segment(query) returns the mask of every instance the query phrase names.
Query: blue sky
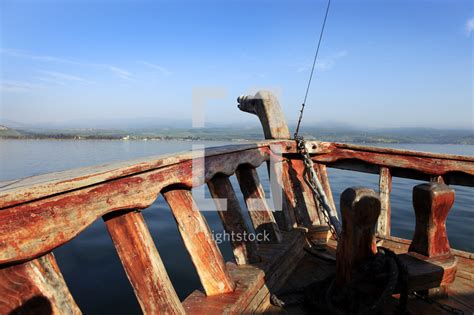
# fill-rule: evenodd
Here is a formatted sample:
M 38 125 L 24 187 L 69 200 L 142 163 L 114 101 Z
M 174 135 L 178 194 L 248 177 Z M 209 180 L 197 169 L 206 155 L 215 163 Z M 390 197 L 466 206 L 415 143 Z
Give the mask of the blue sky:
M 191 119 L 193 92 L 211 88 L 221 91 L 221 98 L 209 102 L 205 109 L 206 122 L 238 122 L 243 125 L 256 120 L 236 108 L 236 96 L 268 88 L 277 92 L 286 115 L 290 121 L 295 121 L 302 100 L 326 3 L 322 1 L 19 1 L 1 0 L 1 74 L 1 118 L 25 123 L 64 122 L 71 120 L 139 118 L 144 117 Z M 473 57 L 474 15 L 471 1 L 351 1 L 333 0 L 303 124 L 313 124 L 325 122 L 345 123 L 365 127 L 406 127 L 473 128 Z

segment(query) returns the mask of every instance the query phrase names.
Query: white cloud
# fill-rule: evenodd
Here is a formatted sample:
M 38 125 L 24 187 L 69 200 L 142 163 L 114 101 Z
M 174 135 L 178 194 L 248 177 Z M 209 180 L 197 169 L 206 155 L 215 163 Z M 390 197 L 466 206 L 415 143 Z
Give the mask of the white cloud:
M 30 91 L 41 87 L 41 86 L 27 82 L 17 81 L 7 80 L 3 80 L 1 81 L 0 82 L 0 90 L 3 92 L 21 92 Z
M 64 81 L 75 81 L 85 83 L 93 83 L 93 82 L 81 77 L 73 75 L 62 73 L 54 71 L 48 71 L 42 70 L 41 73 L 45 74 L 50 77 L 61 82 Z
M 130 80 L 130 78 L 132 75 L 131 73 L 126 70 L 120 68 L 115 66 L 109 65 L 99 65 L 106 68 L 111 71 L 120 78 L 124 79 L 125 80 Z
M 465 25 L 465 28 L 469 36 L 474 30 L 474 18 L 472 18 L 468 20 Z
M 336 61 L 346 56 L 347 55 L 347 51 L 343 50 L 331 55 L 324 57 L 318 59 L 316 63 L 315 68 L 316 70 L 325 71 L 330 70 L 335 65 Z M 296 72 L 305 72 L 311 70 L 312 64 L 308 64 L 308 65 L 298 67 Z
M 103 64 L 87 63 L 65 58 L 51 56 L 45 55 L 38 55 L 30 53 L 25 51 L 13 49 L 0 49 L 0 53 L 5 55 L 39 61 L 46 62 L 50 62 L 68 64 L 80 66 L 85 67 L 99 68 L 104 69 L 110 71 L 115 75 L 122 79 L 129 80 L 132 74 L 126 70 L 113 65 Z
M 163 67 L 149 62 L 143 61 L 137 61 L 137 63 L 142 64 L 160 72 L 165 75 L 171 75 L 172 73 L 172 72 Z

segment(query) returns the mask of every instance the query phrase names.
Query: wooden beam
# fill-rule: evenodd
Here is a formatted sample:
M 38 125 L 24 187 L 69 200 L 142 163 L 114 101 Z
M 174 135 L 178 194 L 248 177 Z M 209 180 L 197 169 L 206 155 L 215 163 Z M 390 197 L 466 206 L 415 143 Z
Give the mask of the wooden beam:
M 256 233 L 262 235 L 268 235 L 270 242 L 279 243 L 282 239 L 280 231 L 273 216 L 273 214 L 265 199 L 265 195 L 263 187 L 260 182 L 256 169 L 249 167 L 241 167 L 235 172 L 242 192 Z
M 21 264 L 0 267 L 0 314 L 82 314 L 70 293 L 54 257 L 51 252 L 41 257 Z
M 228 176 L 215 176 L 212 180 L 208 182 L 208 185 L 212 198 L 214 198 L 217 210 L 223 224 L 225 231 L 232 236 L 233 236 L 231 242 L 236 263 L 239 265 L 254 263 L 261 260 L 257 254 L 257 242 L 244 239 L 244 235 L 249 235 L 249 230 L 244 218 L 241 207 Z M 217 199 L 226 199 L 224 204 Z
M 392 177 L 389 168 L 385 167 L 380 167 L 379 184 L 379 190 L 381 206 L 381 211 L 378 222 L 377 227 L 377 231 L 379 236 L 386 237 L 390 236 L 391 230 L 391 207 L 390 196 L 392 188 Z
M 127 276 L 133 287 L 136 296 L 144 314 L 155 314 L 159 313 L 176 314 L 184 314 L 184 310 L 171 282 L 141 213 L 137 211 L 114 213 L 104 216 L 104 220 L 108 231 L 113 241 L 118 254 L 126 272 Z
M 185 246 L 192 260 L 205 291 L 208 296 L 231 292 L 234 290 L 235 285 L 230 276 L 227 270 L 221 253 L 218 247 L 212 238 L 211 232 L 205 220 L 194 201 L 190 191 L 185 189 L 174 189 L 162 193 L 165 199 L 172 211 Z
M 375 241 L 375 228 L 380 211 L 380 202 L 379 195 L 374 191 L 370 189 L 356 187 L 358 188 L 348 188 L 342 193 L 340 202 L 341 206 L 341 210 L 343 231 L 341 239 L 338 243 L 336 257 L 336 285 L 341 288 L 347 285 L 351 280 L 355 269 L 359 267 L 361 263 L 375 256 L 377 249 Z

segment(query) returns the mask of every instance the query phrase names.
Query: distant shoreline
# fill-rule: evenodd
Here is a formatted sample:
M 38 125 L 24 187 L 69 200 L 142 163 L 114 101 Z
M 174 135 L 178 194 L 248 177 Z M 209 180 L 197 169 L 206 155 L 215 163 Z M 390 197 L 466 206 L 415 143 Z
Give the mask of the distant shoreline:
M 197 137 L 192 139 L 188 138 L 173 137 L 153 138 L 136 138 L 136 137 L 127 139 L 111 137 L 56 137 L 52 136 L 20 137 L 16 137 L 0 136 L 0 141 L 5 140 L 18 140 L 22 141 L 26 140 L 39 141 L 47 140 L 64 141 L 116 141 L 127 142 L 131 141 L 136 142 L 145 142 L 149 141 L 156 142 L 179 141 L 186 142 L 205 141 L 228 142 L 249 142 L 262 141 L 266 139 L 246 139 L 208 138 L 199 138 Z M 449 142 L 424 142 L 402 141 L 365 141 L 361 140 L 357 141 L 331 140 L 321 138 L 319 139 L 311 137 L 306 139 L 316 141 L 333 142 L 359 144 L 403 144 L 422 144 L 445 145 L 463 145 L 474 146 L 474 143 L 461 143 L 457 142 L 453 143 Z

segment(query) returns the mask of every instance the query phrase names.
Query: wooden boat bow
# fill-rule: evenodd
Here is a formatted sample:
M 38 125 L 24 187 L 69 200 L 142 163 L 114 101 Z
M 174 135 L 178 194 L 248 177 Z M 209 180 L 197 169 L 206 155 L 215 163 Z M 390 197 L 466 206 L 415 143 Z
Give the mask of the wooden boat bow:
M 304 166 L 275 97 L 267 92 L 259 92 L 256 96 L 239 98 L 241 109 L 257 115 L 261 122 L 267 140 L 245 145 L 234 145 L 85 168 L 38 176 L 0 184 L 0 314 L 29 311 L 59 314 L 79 314 L 80 310 L 69 291 L 53 255 L 54 249 L 68 242 L 97 220 L 103 219 L 143 312 L 149 314 L 166 313 L 170 314 L 197 313 L 209 314 L 275 311 L 269 300 L 270 294 L 295 284 L 295 279 L 320 277 L 336 269 L 334 265 L 325 265 L 305 252 L 309 240 L 326 240 L 325 223 L 319 215 L 318 204 L 302 178 Z M 351 231 L 350 247 L 338 247 L 338 276 L 341 280 L 353 267 L 344 263 L 359 261 L 370 252 L 349 250 L 353 246 L 374 250 L 373 241 L 378 238 L 400 255 L 408 267 L 410 290 L 422 291 L 441 287 L 454 297 L 447 302 L 473 312 L 472 300 L 462 297 L 473 295 L 472 278 L 473 254 L 450 249 L 445 222 L 454 199 L 453 184 L 474 187 L 474 157 L 439 154 L 307 140 L 310 155 L 321 183 L 331 205 L 335 209 L 327 168 L 331 167 L 360 172 L 379 174 L 379 192 L 363 192 L 378 201 L 365 204 L 356 214 L 362 217 L 348 215 L 356 205 L 349 202 L 342 210 L 347 223 L 367 228 Z M 179 301 L 141 212 L 155 201 L 159 194 L 163 195 L 173 214 L 183 241 L 201 281 L 203 290 L 194 292 L 183 301 Z M 235 263 L 225 262 L 191 193 L 193 187 L 207 185 L 214 198 L 227 198 L 227 210 L 215 203 L 224 228 L 228 233 L 250 232 L 229 177 L 236 176 L 248 208 L 253 230 L 269 232 L 270 242 L 233 240 L 232 245 Z M 416 216 L 416 231 L 412 242 L 390 236 L 390 197 L 392 177 L 417 179 L 430 183 L 414 187 L 413 198 Z M 266 199 L 256 168 L 267 162 L 270 174 L 281 174 L 272 188 L 272 197 L 281 196 L 282 211 L 273 211 Z M 336 243 L 330 239 L 326 246 L 329 254 L 335 254 Z M 374 216 L 364 216 L 372 208 Z M 203 175 L 193 179 L 193 172 Z

